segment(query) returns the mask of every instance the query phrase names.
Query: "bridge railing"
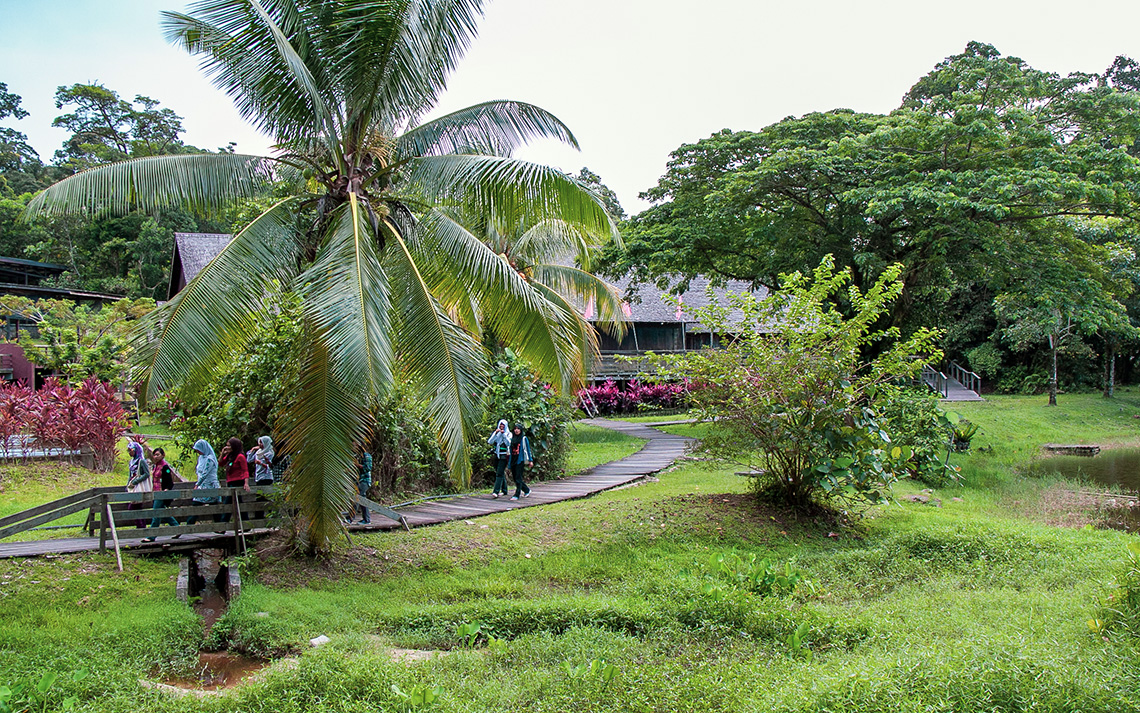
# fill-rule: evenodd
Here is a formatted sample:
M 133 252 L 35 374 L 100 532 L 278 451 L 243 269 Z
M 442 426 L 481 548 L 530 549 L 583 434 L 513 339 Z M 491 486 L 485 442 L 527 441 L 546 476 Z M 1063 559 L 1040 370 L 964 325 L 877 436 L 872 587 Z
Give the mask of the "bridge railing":
M 948 368 L 951 377 L 958 381 L 967 389 L 980 395 L 981 391 L 981 379 L 979 375 L 972 371 L 966 369 L 957 363 L 952 361 Z
M 921 376 L 923 382 L 945 399 L 948 395 L 948 383 L 946 375 L 942 372 L 935 369 L 928 365 L 924 365 Z
M 277 486 L 251 486 L 248 491 L 243 488 L 195 489 L 192 483 L 181 483 L 174 490 L 143 493 L 126 493 L 122 487 L 91 488 L 17 513 L 0 518 L 0 539 L 30 531 L 54 521 L 86 511 L 88 516 L 81 528 L 92 536 L 98 533 L 101 551 L 106 551 L 108 536 L 117 544 L 120 530 L 126 528 L 139 537 L 148 538 L 211 532 L 231 533 L 240 552 L 244 547 L 244 533 L 251 530 L 278 527 L 282 518 L 281 508 L 269 498 L 280 491 Z M 356 503 L 407 527 L 407 521 L 396 511 L 357 495 Z M 213 499 L 219 502 L 201 503 L 193 499 Z M 168 524 L 168 517 L 177 520 L 177 525 Z M 158 527 L 149 526 L 156 517 Z M 156 508 L 155 503 L 167 503 Z

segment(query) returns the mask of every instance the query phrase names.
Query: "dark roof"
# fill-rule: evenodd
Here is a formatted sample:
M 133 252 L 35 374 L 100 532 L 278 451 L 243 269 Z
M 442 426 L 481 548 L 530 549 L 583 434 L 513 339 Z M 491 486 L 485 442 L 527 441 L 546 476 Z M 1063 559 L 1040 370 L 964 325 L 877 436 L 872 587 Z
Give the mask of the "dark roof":
M 69 269 L 65 266 L 55 264 L 40 262 L 24 259 L 0 256 L 0 264 L 8 264 L 41 269 L 46 271 L 59 272 L 63 272 Z
M 183 288 L 211 261 L 226 247 L 232 238 L 229 234 L 195 233 L 176 232 L 167 299 L 171 299 Z
M 693 332 L 705 331 L 702 326 L 695 323 L 696 319 L 691 310 L 695 307 L 707 307 L 714 301 L 722 305 L 729 305 L 728 294 L 754 293 L 759 300 L 767 296 L 767 289 L 760 287 L 754 291 L 748 281 L 730 280 L 722 287 L 714 287 L 711 292 L 712 301 L 708 289 L 710 281 L 702 275 L 690 280 L 689 289 L 680 295 L 682 309 L 665 301 L 663 292 L 653 284 L 642 283 L 637 285 L 632 292 L 636 299 L 629 304 L 630 312 L 628 317 L 631 322 L 646 323 L 686 323 L 686 331 Z M 631 281 L 627 278 L 608 281 L 624 295 L 630 293 Z M 742 316 L 739 310 L 733 310 L 728 317 L 730 322 L 739 321 Z M 591 321 L 596 321 L 596 315 L 591 315 Z
M 231 234 L 189 233 L 175 232 L 175 238 L 176 248 L 186 282 L 190 281 L 212 260 L 226 247 L 232 238 Z
M 32 297 L 41 297 L 59 299 L 66 299 L 78 301 L 115 301 L 123 299 L 123 295 L 118 295 L 44 286 L 9 283 L 0 283 L 0 294 L 14 294 Z

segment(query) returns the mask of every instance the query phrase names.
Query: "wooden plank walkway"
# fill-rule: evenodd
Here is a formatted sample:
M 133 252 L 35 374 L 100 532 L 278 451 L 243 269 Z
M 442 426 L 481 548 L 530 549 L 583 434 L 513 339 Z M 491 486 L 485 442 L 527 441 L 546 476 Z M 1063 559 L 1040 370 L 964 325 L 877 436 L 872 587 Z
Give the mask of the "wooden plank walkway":
M 531 496 L 513 502 L 508 497 L 493 498 L 488 492 L 426 502 L 398 509 L 411 527 L 426 526 L 586 497 L 639 480 L 668 467 L 683 455 L 692 439 L 663 432 L 641 424 L 592 418 L 581 423 L 608 428 L 647 441 L 643 448 L 631 456 L 597 466 L 573 477 L 531 484 Z M 223 547 L 234 540 L 234 534 L 197 533 L 184 535 L 178 539 L 160 536 L 156 542 L 142 542 L 147 530 L 123 527 L 120 531 L 120 547 L 142 553 L 162 553 L 213 546 Z M 0 542 L 0 558 L 43 556 L 99 550 L 99 537 L 80 537 L 16 542 Z M 401 528 L 402 524 L 374 515 L 372 525 L 353 525 L 349 529 L 354 532 L 382 531 Z M 247 536 L 262 534 L 271 530 L 246 531 Z M 148 509 L 143 517 L 153 515 Z

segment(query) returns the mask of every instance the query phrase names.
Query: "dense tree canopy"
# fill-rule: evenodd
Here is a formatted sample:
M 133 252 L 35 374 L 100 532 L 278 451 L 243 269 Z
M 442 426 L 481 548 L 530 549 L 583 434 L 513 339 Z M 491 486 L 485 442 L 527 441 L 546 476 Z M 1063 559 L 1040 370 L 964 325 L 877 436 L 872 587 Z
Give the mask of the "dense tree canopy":
M 613 256 L 610 272 L 632 270 L 643 278 L 668 282 L 703 274 L 774 286 L 777 274 L 817 264 L 824 254 L 833 254 L 839 264 L 853 267 L 860 283 L 875 278 L 887 264 L 903 263 L 906 288 L 893 316 L 900 325 L 928 324 L 957 288 L 974 282 L 998 289 L 1019 278 L 1009 259 L 1019 244 L 1042 231 L 1038 223 L 1062 217 L 1118 216 L 1130 220 L 1135 216 L 1140 167 L 1131 150 L 1140 127 L 1140 95 L 1130 90 L 1135 65 L 1122 57 L 1105 76 L 1075 74 L 1064 77 L 1034 69 L 1017 58 L 1001 56 L 992 46 L 972 42 L 962 54 L 948 58 L 908 90 L 899 109 L 886 116 L 834 110 L 784 120 L 757 132 L 727 130 L 678 149 L 658 185 L 643 195 L 656 204 L 627 223 L 625 256 Z

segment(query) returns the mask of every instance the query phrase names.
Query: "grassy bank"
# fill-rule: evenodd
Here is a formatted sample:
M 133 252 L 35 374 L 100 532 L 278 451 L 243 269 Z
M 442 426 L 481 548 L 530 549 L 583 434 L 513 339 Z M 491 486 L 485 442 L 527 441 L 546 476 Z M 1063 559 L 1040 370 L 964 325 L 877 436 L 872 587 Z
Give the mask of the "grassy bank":
M 246 561 L 244 594 L 215 627 L 207 644 L 265 657 L 299 656 L 297 665 L 273 667 L 264 678 L 220 698 L 180 699 L 139 687 L 137 678 L 192 668 L 200 634 L 197 619 L 172 596 L 176 559 L 127 559 L 124 574 L 99 555 L 0 564 L 0 669 L 10 681 L 87 667 L 94 675 L 60 689 L 80 696 L 81 710 L 212 711 L 412 711 L 395 691 L 440 686 L 442 696 L 428 711 L 1140 711 L 1140 647 L 1135 639 L 1091 633 L 1086 622 L 1096 614 L 1132 536 L 1105 529 L 1054 526 L 1034 509 L 1055 482 L 1024 478 L 1007 464 L 1082 418 L 1095 440 L 1116 432 L 1125 441 L 1131 412 L 1116 416 L 1097 402 L 1064 396 L 1056 412 L 1031 401 L 994 399 L 970 412 L 996 450 L 963 459 L 965 485 L 931 493 L 940 507 L 907 500 L 876 510 L 853 525 L 800 520 L 785 512 L 760 508 L 747 494 L 747 481 L 727 471 L 691 464 L 662 473 L 657 481 L 591 498 L 411 531 L 354 537 L 354 545 L 317 562 L 286 559 L 272 547 Z M 762 597 L 711 573 L 710 557 L 733 550 L 789 562 L 813 582 L 790 596 Z M 499 641 L 467 647 L 455 629 L 475 621 Z M 391 655 L 391 647 L 447 651 L 428 661 L 410 663 Z M 324 633 L 332 643 L 310 650 L 307 641 Z M 615 666 L 610 681 L 602 672 L 598 659 Z M 1019 429 L 1009 421 L 1023 418 L 1037 424 Z M 922 488 L 908 483 L 900 496 Z

